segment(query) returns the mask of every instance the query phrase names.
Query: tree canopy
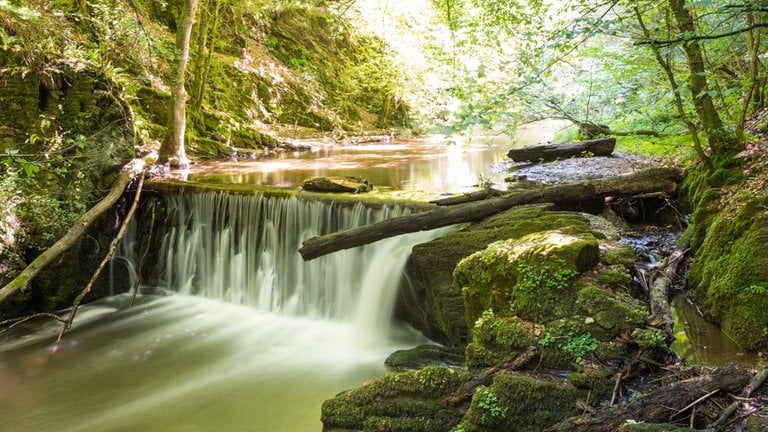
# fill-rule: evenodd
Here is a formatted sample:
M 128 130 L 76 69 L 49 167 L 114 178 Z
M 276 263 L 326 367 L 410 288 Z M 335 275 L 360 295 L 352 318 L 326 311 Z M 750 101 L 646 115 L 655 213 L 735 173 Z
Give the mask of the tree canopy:
M 566 118 L 580 125 L 604 125 L 615 131 L 652 131 L 662 134 L 691 133 L 701 158 L 719 158 L 743 148 L 745 118 L 763 108 L 766 90 L 766 72 L 761 56 L 768 6 L 766 1 L 736 2 L 725 0 L 609 0 L 568 0 L 557 2 L 537 1 L 531 2 L 496 0 L 435 0 L 445 25 L 450 29 L 454 43 L 451 48 L 452 83 L 449 91 L 459 102 L 459 109 L 452 113 L 454 125 L 461 127 L 471 124 L 507 128 L 512 124 L 540 118 Z

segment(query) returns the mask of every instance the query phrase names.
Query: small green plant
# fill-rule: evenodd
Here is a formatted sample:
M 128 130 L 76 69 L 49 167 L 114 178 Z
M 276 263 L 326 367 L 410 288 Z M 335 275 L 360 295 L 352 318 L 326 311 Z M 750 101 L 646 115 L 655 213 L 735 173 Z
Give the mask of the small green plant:
M 664 334 L 657 329 L 647 329 L 637 328 L 632 332 L 632 336 L 641 348 L 649 348 L 655 346 L 663 346 L 666 344 L 666 340 Z
M 745 288 L 746 291 L 751 294 L 758 296 L 764 295 L 767 291 L 766 287 L 759 285 L 753 284 Z
M 558 346 L 564 352 L 573 356 L 576 362 L 580 362 L 589 354 L 595 351 L 599 346 L 599 341 L 591 333 L 584 333 L 576 337 L 570 338 Z
M 478 402 L 478 406 L 484 410 L 482 417 L 483 421 L 487 420 L 487 415 L 493 418 L 497 418 L 505 416 L 507 412 L 507 408 L 500 407 L 497 395 L 491 390 L 485 387 L 481 392 Z

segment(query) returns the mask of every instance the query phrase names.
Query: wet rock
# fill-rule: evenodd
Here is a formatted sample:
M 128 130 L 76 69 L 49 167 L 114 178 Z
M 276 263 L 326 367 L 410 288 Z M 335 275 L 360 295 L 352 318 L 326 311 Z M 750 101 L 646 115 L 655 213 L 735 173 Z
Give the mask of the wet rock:
M 391 354 L 385 361 L 385 366 L 399 371 L 419 369 L 429 366 L 460 367 L 464 367 L 464 350 L 461 348 L 429 344 L 425 344 L 406 350 L 399 350 Z
M 305 180 L 302 186 L 304 190 L 318 192 L 330 192 L 363 193 L 373 191 L 373 186 L 368 180 L 358 177 L 346 176 L 348 177 L 316 177 Z

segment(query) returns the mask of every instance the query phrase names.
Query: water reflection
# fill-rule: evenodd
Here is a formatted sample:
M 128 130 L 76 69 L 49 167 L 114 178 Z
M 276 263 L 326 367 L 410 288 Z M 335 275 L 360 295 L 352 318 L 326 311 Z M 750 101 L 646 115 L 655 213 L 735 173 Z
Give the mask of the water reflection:
M 754 366 L 758 360 L 755 355 L 746 353 L 715 325 L 705 320 L 686 299 L 684 295 L 677 295 L 671 303 L 675 323 L 674 327 L 675 339 L 670 347 L 673 351 L 690 363 L 714 366 L 721 366 L 735 361 L 750 367 Z
M 318 144 L 312 151 L 283 153 L 266 159 L 203 163 L 193 168 L 187 178 L 191 180 L 207 182 L 249 184 L 282 188 L 298 188 L 306 178 L 318 176 L 354 176 L 367 178 L 380 191 L 397 191 L 412 192 L 425 191 L 434 193 L 465 192 L 476 188 L 481 178 L 490 180 L 501 186 L 503 182 L 503 174 L 493 172 L 492 167 L 503 160 L 511 142 L 505 138 L 476 138 L 466 141 L 441 138 L 400 140 L 388 143 L 370 143 L 357 145 L 335 146 Z

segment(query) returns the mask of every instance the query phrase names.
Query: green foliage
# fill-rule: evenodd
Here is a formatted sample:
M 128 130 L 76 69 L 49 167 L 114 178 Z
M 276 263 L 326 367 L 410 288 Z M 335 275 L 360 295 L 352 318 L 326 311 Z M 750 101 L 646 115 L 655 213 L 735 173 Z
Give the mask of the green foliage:
M 593 352 L 599 347 L 600 342 L 593 336 L 589 333 L 584 333 L 568 339 L 559 345 L 559 348 L 564 352 L 571 355 L 577 363 L 582 361 L 584 357 Z
M 482 387 L 477 390 L 479 395 L 477 398 L 477 406 L 484 411 L 482 415 L 484 422 L 486 420 L 486 416 L 496 418 L 505 416 L 507 412 L 506 408 L 499 406 L 499 402 L 498 398 L 494 392 L 487 388 Z
M 645 349 L 659 346 L 666 347 L 666 339 L 663 332 L 654 328 L 637 328 L 632 332 L 632 336 L 641 348 Z

